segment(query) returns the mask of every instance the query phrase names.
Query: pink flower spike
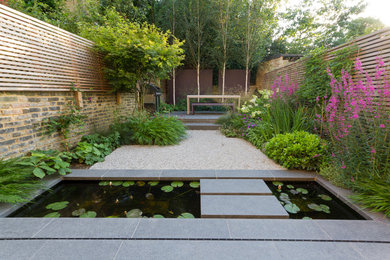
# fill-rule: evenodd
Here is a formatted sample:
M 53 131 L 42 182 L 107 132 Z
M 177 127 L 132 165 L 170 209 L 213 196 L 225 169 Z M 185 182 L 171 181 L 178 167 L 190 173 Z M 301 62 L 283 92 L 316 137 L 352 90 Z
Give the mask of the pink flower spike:
M 373 147 L 371 150 L 371 153 L 376 154 L 376 151 Z
M 384 124 L 380 124 L 380 128 L 385 128 L 385 125 Z

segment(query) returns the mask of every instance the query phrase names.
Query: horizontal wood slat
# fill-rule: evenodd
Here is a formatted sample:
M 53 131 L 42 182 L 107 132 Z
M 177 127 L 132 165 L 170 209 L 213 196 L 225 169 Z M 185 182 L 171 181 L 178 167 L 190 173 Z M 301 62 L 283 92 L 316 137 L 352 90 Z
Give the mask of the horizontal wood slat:
M 359 50 L 357 56 L 361 61 L 364 69 L 373 79 L 374 83 L 377 83 L 380 88 L 381 82 L 375 81 L 374 78 L 376 70 L 377 61 L 377 57 L 381 57 L 387 66 L 390 66 L 390 28 L 386 28 L 358 38 L 350 42 L 333 48 L 328 50 L 325 56 L 327 61 L 335 58 L 335 52 L 348 46 L 355 45 L 359 47 Z M 287 73 L 292 80 L 297 82 L 300 86 L 304 82 L 306 57 L 295 62 L 271 71 L 265 73 L 261 88 L 267 89 L 271 88 L 272 84 L 279 76 L 283 77 Z M 358 76 L 353 74 L 354 80 L 358 80 Z
M 107 91 L 111 90 L 108 82 L 104 79 L 102 70 L 103 66 L 102 60 L 102 56 L 92 50 L 93 42 L 49 24 L 24 14 L 0 4 L 0 91 L 70 91 L 73 87 L 78 88 L 83 91 Z

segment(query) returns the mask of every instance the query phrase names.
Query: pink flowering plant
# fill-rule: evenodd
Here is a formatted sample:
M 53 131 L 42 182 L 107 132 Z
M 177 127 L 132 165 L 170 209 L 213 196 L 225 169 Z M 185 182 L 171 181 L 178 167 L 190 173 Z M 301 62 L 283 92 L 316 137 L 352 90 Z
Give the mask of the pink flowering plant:
M 361 61 L 356 59 L 354 76 L 350 75 L 346 70 L 341 70 L 341 77 L 338 82 L 332 73 L 328 69 L 328 73 L 331 79 L 331 93 L 329 99 L 324 98 L 321 107 L 321 113 L 316 115 L 317 129 L 323 137 L 330 141 L 332 151 L 330 157 L 330 162 L 333 167 L 336 166 L 338 170 L 344 177 L 346 185 L 352 185 L 356 181 L 363 178 L 390 178 L 390 106 L 390 87 L 385 65 L 381 58 L 377 58 L 377 62 L 375 74 L 371 75 L 367 72 L 363 70 Z M 321 103 L 318 97 L 317 102 Z

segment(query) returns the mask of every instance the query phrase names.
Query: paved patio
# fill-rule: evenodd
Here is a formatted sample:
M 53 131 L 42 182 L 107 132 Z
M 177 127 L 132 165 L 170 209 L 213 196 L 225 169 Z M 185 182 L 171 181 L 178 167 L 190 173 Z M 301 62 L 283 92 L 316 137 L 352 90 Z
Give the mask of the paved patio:
M 206 218 L 194 219 L 121 219 L 99 218 L 91 219 L 69 218 L 50 219 L 44 218 L 0 218 L 0 259 L 168 259 L 369 259 L 386 259 L 390 254 L 390 225 L 384 222 L 369 220 L 304 220 L 282 219 L 231 219 L 227 218 L 213 219 Z M 316 176 L 309 173 L 283 170 L 134 170 L 75 170 L 72 174 L 65 176 L 64 179 L 73 180 L 141 179 L 148 180 L 184 179 L 219 180 L 249 179 L 278 180 L 315 180 Z
M 190 169 L 254 169 L 258 170 L 277 169 L 284 169 L 271 160 L 255 147 L 245 140 L 237 138 L 227 138 L 218 131 L 205 131 L 189 130 L 187 139 L 183 141 L 178 145 L 170 146 L 146 146 L 134 145 L 122 146 L 106 157 L 105 161 L 92 166 L 91 169 Z

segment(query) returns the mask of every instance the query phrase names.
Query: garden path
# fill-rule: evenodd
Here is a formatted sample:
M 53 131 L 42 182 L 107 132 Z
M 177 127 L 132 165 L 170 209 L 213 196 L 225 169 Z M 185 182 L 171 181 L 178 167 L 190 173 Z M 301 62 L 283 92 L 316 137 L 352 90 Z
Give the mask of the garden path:
M 253 169 L 260 170 L 283 169 L 283 168 L 271 160 L 254 146 L 242 139 L 238 138 L 227 138 L 218 131 L 189 130 L 187 138 L 178 145 L 170 146 L 151 146 L 129 145 L 118 148 L 113 153 L 106 157 L 104 162 L 93 165 L 90 169 Z

